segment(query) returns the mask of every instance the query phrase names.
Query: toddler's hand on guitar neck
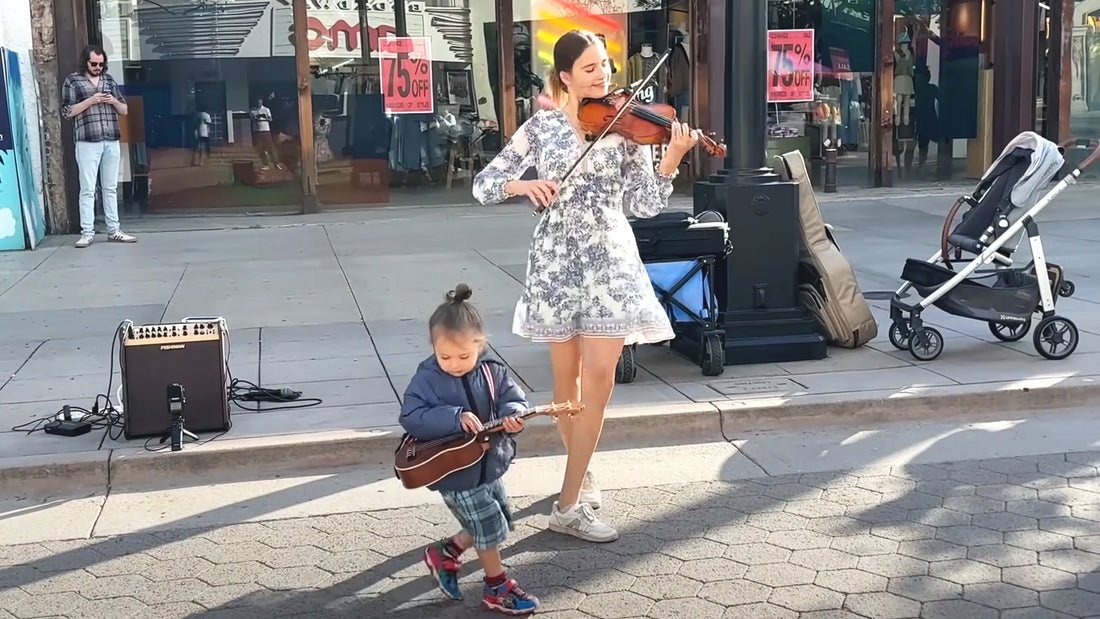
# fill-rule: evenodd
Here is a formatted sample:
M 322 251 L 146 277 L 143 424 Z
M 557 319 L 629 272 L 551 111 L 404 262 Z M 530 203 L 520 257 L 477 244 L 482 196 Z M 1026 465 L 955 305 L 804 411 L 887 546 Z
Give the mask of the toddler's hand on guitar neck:
M 460 414 L 460 424 L 463 430 L 470 433 L 475 433 L 479 432 L 483 429 L 483 425 L 478 417 L 474 413 L 467 411 Z
M 505 431 L 513 434 L 521 432 L 524 426 L 523 420 L 517 416 L 513 416 L 503 419 L 502 425 Z

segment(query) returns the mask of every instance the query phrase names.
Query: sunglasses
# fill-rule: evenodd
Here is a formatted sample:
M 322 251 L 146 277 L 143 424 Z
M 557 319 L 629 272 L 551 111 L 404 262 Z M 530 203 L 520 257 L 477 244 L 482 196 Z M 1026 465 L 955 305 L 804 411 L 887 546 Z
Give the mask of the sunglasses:
M 101 67 L 105 66 L 106 62 L 93 62 L 89 61 L 88 64 L 92 67 Z

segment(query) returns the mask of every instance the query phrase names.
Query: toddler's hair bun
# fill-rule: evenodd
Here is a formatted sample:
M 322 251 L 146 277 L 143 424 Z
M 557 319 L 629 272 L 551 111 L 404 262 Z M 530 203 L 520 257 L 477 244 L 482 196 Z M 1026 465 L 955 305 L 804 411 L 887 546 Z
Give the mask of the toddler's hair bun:
M 456 288 L 447 294 L 447 300 L 453 303 L 459 303 L 464 302 L 471 298 L 472 294 L 472 289 L 467 284 L 461 283 L 456 286 Z

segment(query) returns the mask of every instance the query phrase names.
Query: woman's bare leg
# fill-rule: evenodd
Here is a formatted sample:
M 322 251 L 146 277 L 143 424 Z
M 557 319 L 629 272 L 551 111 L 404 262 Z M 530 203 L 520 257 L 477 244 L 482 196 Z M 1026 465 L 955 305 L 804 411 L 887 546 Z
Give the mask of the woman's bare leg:
M 615 368 L 623 348 L 624 338 L 586 338 L 580 340 L 581 362 L 584 370 L 580 382 L 580 392 L 584 410 L 568 424 L 570 432 L 567 442 L 567 463 L 558 508 L 563 509 L 578 503 L 584 477 L 601 435 L 605 413 L 614 386 Z
M 554 380 L 554 404 L 568 401 L 576 403 L 581 401 L 581 338 L 577 336 L 565 342 L 550 344 L 550 357 Z M 557 426 L 568 454 L 570 447 L 570 437 L 573 425 L 572 420 L 566 417 L 560 417 Z

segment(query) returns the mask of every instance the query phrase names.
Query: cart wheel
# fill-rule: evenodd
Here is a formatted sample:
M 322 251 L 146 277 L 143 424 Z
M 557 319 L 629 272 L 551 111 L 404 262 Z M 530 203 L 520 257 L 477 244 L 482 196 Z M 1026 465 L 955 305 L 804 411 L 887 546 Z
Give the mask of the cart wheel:
M 1075 292 L 1075 284 L 1071 281 L 1066 280 L 1062 285 L 1058 292 L 1059 295 L 1067 298 L 1072 296 Z
M 1020 324 L 1010 325 L 994 322 L 988 322 L 990 331 L 994 337 L 1006 342 L 1014 342 L 1024 338 L 1030 329 L 1032 321 L 1030 315 L 1025 323 Z
M 725 358 L 724 347 L 724 343 L 721 337 L 717 334 L 710 334 L 704 339 L 702 351 L 701 368 L 704 376 L 719 376 L 724 372 Z
M 631 383 L 636 379 L 637 369 L 635 359 L 635 345 L 625 346 L 620 356 L 616 368 L 615 379 L 617 383 L 622 384 Z
M 902 333 L 901 326 L 897 323 L 892 323 L 891 327 L 888 334 L 890 343 L 896 348 L 900 350 L 908 350 L 910 337 L 903 336 Z
M 1034 331 L 1033 340 L 1037 352 L 1047 359 L 1056 360 L 1065 359 L 1073 353 L 1078 345 L 1079 337 L 1078 330 L 1074 323 L 1068 319 L 1058 316 L 1052 316 L 1042 319 Z
M 942 352 L 944 344 L 943 337 L 939 331 L 930 327 L 924 327 L 923 332 L 924 338 L 922 338 L 920 333 L 914 332 L 909 339 L 908 344 L 909 351 L 914 358 L 921 361 L 930 361 L 938 357 Z

